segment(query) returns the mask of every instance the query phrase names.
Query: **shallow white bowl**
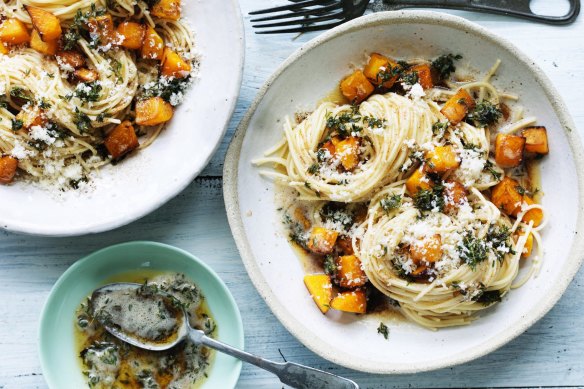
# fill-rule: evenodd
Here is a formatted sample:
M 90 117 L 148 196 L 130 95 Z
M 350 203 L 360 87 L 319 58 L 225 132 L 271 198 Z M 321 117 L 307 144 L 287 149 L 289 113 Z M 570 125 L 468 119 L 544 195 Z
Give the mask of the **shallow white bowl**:
M 75 191 L 60 194 L 35 188 L 27 183 L 20 182 L 10 186 L 0 186 L 0 228 L 31 234 L 55 236 L 66 236 L 100 232 L 124 225 L 144 216 L 159 207 L 182 191 L 204 168 L 219 145 L 226 130 L 238 96 L 242 77 L 244 53 L 244 41 L 243 28 L 238 2 L 234 0 L 226 0 L 221 6 L 209 1 L 184 1 L 183 14 L 195 32 L 196 49 L 201 54 L 201 64 L 198 76 L 183 103 L 179 106 L 171 123 L 151 146 L 139 152 L 115 166 L 109 166 L 101 170 L 100 177 L 92 181 L 93 190 L 86 194 Z
M 326 359 L 353 369 L 375 373 L 408 373 L 441 368 L 465 362 L 491 352 L 520 334 L 546 313 L 560 297 L 579 268 L 584 251 L 584 240 L 575 231 L 583 231 L 582 187 L 584 162 L 581 143 L 574 130 L 574 125 L 558 93 L 535 63 L 506 41 L 480 27 L 461 18 L 431 12 L 405 11 L 373 14 L 353 21 L 326 33 L 307 44 L 289 58 L 266 83 L 241 124 L 228 152 L 224 170 L 224 194 L 230 224 L 250 278 L 271 309 L 287 329 L 309 348 Z M 322 315 L 315 306 L 302 282 L 304 272 L 300 262 L 288 242 L 274 203 L 274 183 L 260 176 L 251 162 L 281 138 L 282 118 L 298 111 L 314 109 L 317 102 L 337 87 L 340 79 L 351 72 L 351 64 L 361 66 L 369 52 L 382 52 L 399 58 L 418 57 L 430 58 L 449 52 L 464 54 L 461 65 L 470 64 L 485 73 L 498 57 L 503 61 L 493 83 L 507 91 L 519 94 L 528 114 L 538 116 L 539 123 L 548 127 L 551 152 L 541 165 L 543 201 L 551 220 L 543 233 L 545 255 L 540 275 L 506 297 L 502 303 L 482 314 L 481 318 L 469 326 L 445 329 L 433 332 L 406 322 L 385 321 L 390 327 L 389 341 L 384 340 L 376 330 L 382 318 L 378 316 Z

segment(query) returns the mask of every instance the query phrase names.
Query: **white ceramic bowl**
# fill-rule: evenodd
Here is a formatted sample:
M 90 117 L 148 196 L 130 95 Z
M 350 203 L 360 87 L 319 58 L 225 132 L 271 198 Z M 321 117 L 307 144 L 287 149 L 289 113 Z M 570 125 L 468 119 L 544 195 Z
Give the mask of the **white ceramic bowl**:
M 122 163 L 102 169 L 100 176 L 92 182 L 93 190 L 86 194 L 73 191 L 61 194 L 34 188 L 29 184 L 21 182 L 8 186 L 0 186 L 0 228 L 31 234 L 55 236 L 66 236 L 100 232 L 121 226 L 140 218 L 159 207 L 182 191 L 205 167 L 222 140 L 236 103 L 241 83 L 244 54 L 244 42 L 243 27 L 238 2 L 234 0 L 225 0 L 221 6 L 209 1 L 186 1 L 183 7 L 183 14 L 194 30 L 196 47 L 201 56 L 201 65 L 199 74 L 183 103 L 179 106 L 171 123 L 151 146 L 126 159 Z
M 584 162 L 581 143 L 559 94 L 535 63 L 509 43 L 484 29 L 461 18 L 431 12 L 401 11 L 374 14 L 360 18 L 328 32 L 308 43 L 289 58 L 266 83 L 242 122 L 230 147 L 224 169 L 224 190 L 229 222 L 250 277 L 261 295 L 284 326 L 306 346 L 326 359 L 353 369 L 375 373 L 408 373 L 441 368 L 465 362 L 491 352 L 520 334 L 546 313 L 560 297 L 579 268 L 583 254 L 584 242 L 578 231 L 583 231 L 582 187 Z M 380 52 L 401 58 L 416 57 L 430 58 L 451 52 L 465 55 L 461 65 L 470 64 L 485 73 L 498 57 L 503 61 L 494 82 L 505 90 L 519 94 L 528 114 L 535 114 L 548 129 L 551 152 L 541 165 L 543 204 L 548 210 L 550 221 L 543 233 L 545 256 L 540 274 L 522 287 L 509 293 L 502 303 L 483 313 L 481 318 L 469 326 L 430 331 L 406 322 L 385 321 L 391 328 L 388 342 L 376 332 L 381 317 L 345 314 L 335 319 L 321 314 L 315 306 L 302 282 L 304 271 L 287 239 L 274 203 L 274 184 L 261 176 L 251 162 L 279 140 L 282 134 L 282 118 L 298 111 L 313 109 L 320 100 L 337 87 L 340 79 L 351 72 L 351 64 L 362 66 L 369 52 Z

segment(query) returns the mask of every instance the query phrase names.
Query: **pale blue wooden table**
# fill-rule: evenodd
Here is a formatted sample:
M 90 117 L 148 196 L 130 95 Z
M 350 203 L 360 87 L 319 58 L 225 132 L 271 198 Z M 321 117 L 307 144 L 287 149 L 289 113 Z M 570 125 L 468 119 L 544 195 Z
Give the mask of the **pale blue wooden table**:
M 225 151 L 234 129 L 253 99 L 256 91 L 273 70 L 293 51 L 315 35 L 311 34 L 296 38 L 289 36 L 256 36 L 251 30 L 246 16 L 246 66 L 240 98 L 227 135 L 220 149 L 206 170 L 183 193 L 154 213 L 128 226 L 106 233 L 86 237 L 53 239 L 32 237 L 0 232 L 0 388 L 20 389 L 45 388 L 37 354 L 37 321 L 44 302 L 54 282 L 76 260 L 95 250 L 112 244 L 133 240 L 155 240 L 183 248 L 201 257 L 223 278 L 234 295 L 242 313 L 246 336 L 246 350 L 277 360 L 282 357 L 353 378 L 364 388 L 423 387 L 441 388 L 464 387 L 584 387 L 584 272 L 581 271 L 553 310 L 523 335 L 499 350 L 476 361 L 449 369 L 414 375 L 386 376 L 372 376 L 344 369 L 319 358 L 297 341 L 281 326 L 252 286 L 241 262 L 229 229 L 224 210 L 221 174 Z M 472 20 L 509 39 L 535 60 L 546 72 L 563 96 L 580 132 L 584 136 L 584 16 L 568 27 L 553 27 L 501 17 L 460 12 L 456 14 Z M 281 388 L 278 380 L 269 374 L 245 365 L 237 388 Z M 241 0 L 242 13 L 277 4 L 279 0 Z M 564 3 L 559 0 L 538 0 L 536 5 L 551 7 Z M 553 261 L 553 253 L 549 253 L 547 260 Z

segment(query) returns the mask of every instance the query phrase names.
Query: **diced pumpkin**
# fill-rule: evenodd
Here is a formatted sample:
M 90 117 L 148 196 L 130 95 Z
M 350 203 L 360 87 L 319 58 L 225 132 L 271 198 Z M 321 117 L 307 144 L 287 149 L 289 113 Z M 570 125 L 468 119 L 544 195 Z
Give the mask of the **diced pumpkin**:
M 49 40 L 43 41 L 37 31 L 33 29 L 31 36 L 30 47 L 35 50 L 42 54 L 47 55 L 55 55 L 58 49 L 58 40 Z
M 139 144 L 134 128 L 130 121 L 124 121 L 116 127 L 114 129 L 105 139 L 105 145 L 107 150 L 114 160 L 118 159 L 137 148 Z
M 99 37 L 99 46 L 105 46 L 110 43 L 115 44 L 119 43 L 121 39 L 117 35 L 114 25 L 113 19 L 110 14 L 103 14 L 105 15 L 96 16 L 88 19 L 87 24 L 89 31 L 91 35 Z
M 357 256 L 353 255 L 346 255 L 342 256 L 338 256 L 336 261 L 337 269 L 336 278 L 339 285 L 344 288 L 349 288 L 351 289 L 365 285 L 367 281 L 367 277 L 361 266 L 361 262 Z
M 373 84 L 378 86 L 381 85 L 385 88 L 391 88 L 398 78 L 397 74 L 392 76 L 392 72 L 397 73 L 396 71 L 399 67 L 398 63 L 389 58 L 377 53 L 372 53 L 368 62 L 364 68 L 363 73 L 369 80 Z
M 444 200 L 445 208 L 444 207 L 445 213 L 452 213 L 456 211 L 462 203 L 466 201 L 467 192 L 463 185 L 456 181 L 450 181 L 445 184 L 444 194 L 445 202 Z
M 330 303 L 332 298 L 332 284 L 330 276 L 323 274 L 313 274 L 304 276 L 304 282 L 311 296 L 319 309 L 323 314 L 327 313 L 330 307 Z
M 525 152 L 531 153 L 539 155 L 547 155 L 549 152 L 548 141 L 546 127 L 542 126 L 537 126 L 535 127 L 531 127 L 525 128 L 522 132 L 522 136 L 526 139 L 525 146 Z
M 533 205 L 535 202 L 526 194 L 522 195 L 519 188 L 522 188 L 517 181 L 509 177 L 505 177 L 501 182 L 494 186 L 491 192 L 491 200 L 495 206 L 502 210 L 506 214 L 510 216 L 516 217 L 521 211 L 523 203 L 529 205 Z M 539 208 L 528 210 L 523 217 L 523 221 L 527 223 L 533 221 L 533 226 L 538 226 L 543 221 L 543 211 Z
M 150 10 L 150 14 L 153 16 L 165 19 L 174 20 L 180 19 L 181 15 L 181 0 L 159 0 Z
M 130 49 L 142 49 L 143 43 L 145 32 L 145 26 L 141 24 L 133 22 L 123 22 L 118 25 L 117 30 L 118 35 L 121 40 L 121 46 Z
M 412 276 L 417 277 L 422 276 L 424 272 L 428 269 L 428 266 L 421 264 L 419 265 L 417 265 L 415 271 L 414 269 L 411 273 Z
M 529 233 L 529 235 L 528 235 L 522 252 L 521 255 L 522 258 L 526 258 L 530 257 L 533 249 L 533 240 L 534 242 L 533 234 Z M 523 235 L 521 234 L 517 235 L 517 239 Z
M 346 98 L 353 104 L 359 104 L 373 93 L 375 88 L 374 87 L 361 70 L 357 70 L 352 74 L 341 81 L 340 88 L 342 94 Z
M 461 88 L 446 102 L 441 110 L 441 112 L 449 121 L 453 126 L 460 123 L 465 117 L 469 111 L 475 107 L 475 102 L 471 95 L 465 90 Z
M 328 254 L 332 252 L 339 234 L 335 231 L 327 229 L 323 227 L 313 227 L 307 244 L 308 249 L 313 252 L 319 254 Z
M 424 262 L 428 262 L 432 263 L 438 261 L 442 256 L 442 243 L 440 234 L 435 234 L 434 236 L 428 237 L 413 244 L 409 246 L 409 255 L 413 262 L 417 264 Z
M 34 28 L 38 33 L 42 40 L 46 42 L 57 40 L 61 37 L 62 31 L 60 20 L 53 14 L 43 9 L 28 5 L 24 6 L 30 17 Z
M 160 97 L 154 97 L 138 101 L 136 105 L 136 124 L 147 126 L 152 126 L 168 122 L 173 116 L 174 111 L 172 105 L 164 100 Z
M 23 22 L 19 20 L 14 18 L 10 18 L 3 21 L 0 25 L 0 41 L 1 41 L 9 45 L 17 45 L 27 43 L 30 41 L 30 35 L 26 26 Z
M 9 49 L 5 44 L 4 42 L 0 42 L 0 54 L 9 54 L 10 50 Z
M 45 126 L 47 122 L 47 119 L 42 110 L 37 106 L 28 106 L 27 108 L 23 109 L 16 115 L 15 119 L 21 121 L 23 125 L 21 129 L 28 130 L 35 126 Z
M 510 168 L 519 166 L 523 159 L 523 155 L 526 139 L 522 136 L 498 133 L 496 137 L 495 146 L 495 160 L 498 165 L 503 168 Z
M 431 181 L 421 168 L 415 171 L 406 181 L 406 188 L 408 192 L 411 196 L 415 196 L 419 190 L 430 190 L 433 186 Z
M 334 144 L 331 140 L 329 140 L 319 147 L 319 152 L 328 152 L 328 156 L 326 157 L 331 157 L 335 154 L 336 148 Z
M 336 244 L 338 248 L 343 255 L 350 255 L 354 254 L 354 251 L 351 237 L 350 237 L 346 235 L 342 235 L 337 238 Z
M 340 142 L 335 146 L 335 155 L 339 156 L 343 167 L 347 171 L 351 171 L 358 165 L 359 161 L 359 151 L 360 143 L 359 138 L 352 136 L 346 138 Z
M 168 77 L 183 78 L 188 77 L 192 69 L 190 64 L 186 61 L 177 53 L 170 48 L 166 47 L 164 51 L 163 59 L 161 67 L 161 75 Z
M 162 60 L 164 52 L 164 43 L 163 39 L 152 27 L 148 25 L 144 35 L 144 39 L 141 51 L 142 58 L 158 60 Z
M 71 68 L 69 69 L 63 69 L 65 70 L 78 69 L 84 67 L 86 62 L 84 57 L 81 53 L 74 51 L 59 51 L 56 55 L 57 63 L 62 67 Z
M 437 146 L 432 150 L 428 151 L 425 155 L 426 159 L 425 169 L 427 172 L 438 173 L 443 173 L 456 168 L 460 165 L 460 162 L 453 147 L 449 145 L 445 146 Z
M 358 313 L 362 314 L 366 313 L 367 307 L 367 301 L 365 291 L 358 288 L 357 290 L 342 292 L 338 294 L 331 300 L 330 305 L 331 308 L 336 310 L 353 313 Z
M 536 227 L 540 225 L 543 220 L 544 215 L 542 209 L 538 208 L 534 208 L 527 211 L 523 217 L 523 222 L 528 223 L 531 221 L 533 222 L 533 226 Z M 535 202 L 529 196 L 525 195 L 523 197 L 524 202 L 529 206 L 535 204 Z
M 420 64 L 412 67 L 408 72 L 416 72 L 418 76 L 418 82 L 424 90 L 432 88 L 434 85 L 431 66 L 428 64 Z
M 18 161 L 16 158 L 9 156 L 0 156 L 0 184 L 8 184 L 12 182 L 16 173 L 18 166 Z
M 99 79 L 99 74 L 96 70 L 84 68 L 79 69 L 75 70 L 74 75 L 77 79 L 85 83 L 95 82 L 95 81 Z

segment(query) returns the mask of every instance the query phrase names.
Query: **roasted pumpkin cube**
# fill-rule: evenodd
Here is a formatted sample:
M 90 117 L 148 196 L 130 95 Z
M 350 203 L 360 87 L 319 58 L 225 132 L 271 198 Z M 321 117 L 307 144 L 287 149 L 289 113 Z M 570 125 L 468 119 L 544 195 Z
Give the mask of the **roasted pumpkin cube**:
M 143 43 L 141 51 L 142 58 L 158 60 L 162 60 L 164 52 L 164 42 L 162 37 L 150 26 L 146 26 Z
M 361 70 L 357 70 L 352 74 L 341 81 L 340 87 L 342 95 L 346 98 L 353 104 L 359 104 L 373 93 L 375 88 L 371 83 L 365 76 Z
M 527 211 L 524 216 L 522 220 L 526 223 L 533 222 L 533 226 L 536 227 L 540 225 L 543 220 L 544 216 L 543 214 L 543 210 L 539 208 L 534 208 Z M 528 206 L 536 203 L 528 196 L 524 194 L 523 200 Z
M 74 75 L 77 79 L 85 83 L 89 83 L 94 82 L 99 79 L 99 74 L 96 70 L 84 68 L 79 69 L 75 70 Z
M 378 86 L 381 85 L 385 88 L 391 88 L 397 80 L 399 76 L 397 75 L 399 67 L 398 63 L 389 58 L 377 53 L 372 53 L 368 62 L 363 71 L 363 74 L 369 79 L 371 83 Z
M 9 49 L 5 44 L 4 42 L 0 42 L 0 54 L 9 54 L 10 50 Z
M 345 312 L 356 313 L 362 314 L 366 313 L 367 307 L 367 301 L 365 291 L 361 289 L 355 289 L 357 290 L 342 292 L 338 294 L 331 300 L 330 305 L 331 308 L 337 310 Z
M 448 100 L 446 102 L 442 108 L 441 113 L 448 119 L 451 124 L 455 125 L 461 122 L 465 117 L 469 111 L 475 107 L 475 102 L 471 95 L 465 90 L 461 88 Z
M 522 251 L 521 256 L 522 258 L 526 258 L 530 257 L 533 250 L 533 245 L 534 241 L 533 234 L 529 233 Z M 517 238 L 518 240 L 518 238 L 523 235 L 521 233 Z
M 340 142 L 335 146 L 335 155 L 340 158 L 342 166 L 346 171 L 350 171 L 354 169 L 359 163 L 359 153 L 360 143 L 359 138 L 352 136 L 346 138 Z
M 173 116 L 174 111 L 172 105 L 164 100 L 160 97 L 154 97 L 138 101 L 136 105 L 136 124 L 147 126 L 152 126 L 168 122 Z
M 163 19 L 176 20 L 180 19 L 181 15 L 181 0 L 159 0 L 150 10 L 150 14 L 153 16 L 158 17 Z
M 313 227 L 307 244 L 308 249 L 313 252 L 319 254 L 328 254 L 332 252 L 335 246 L 336 241 L 339 234 L 337 231 L 329 230 L 323 227 Z
M 498 165 L 503 168 L 510 168 L 519 166 L 523 159 L 523 155 L 526 139 L 522 136 L 498 133 L 496 138 L 495 145 L 495 160 Z
M 449 145 L 445 146 L 437 146 L 432 150 L 428 151 L 425 155 L 426 159 L 425 169 L 427 172 L 438 173 L 443 173 L 455 169 L 460 165 L 460 161 L 453 147 Z
M 22 122 L 22 129 L 27 130 L 35 126 L 45 126 L 47 123 L 47 119 L 43 111 L 39 107 L 35 105 L 36 106 L 29 106 L 23 109 L 16 115 L 15 119 Z
M 522 132 L 522 136 L 526 139 L 525 146 L 525 152 L 531 153 L 539 155 L 547 155 L 549 152 L 548 141 L 546 127 L 542 126 L 537 126 L 535 127 L 531 127 L 525 128 Z
M 99 37 L 99 46 L 105 46 L 109 44 L 118 44 L 121 40 L 121 38 L 117 36 L 112 16 L 108 14 L 92 17 L 88 19 L 87 24 L 89 31 L 91 35 Z
M 317 306 L 323 314 L 327 313 L 330 307 L 330 303 L 332 298 L 332 284 L 330 276 L 323 274 L 313 274 L 304 276 L 304 283 L 312 297 Z
M 456 181 L 450 181 L 445 184 L 444 195 L 445 213 L 453 213 L 457 211 L 460 205 L 466 201 L 467 197 L 467 192 L 463 185 Z
M 520 210 L 523 198 L 519 191 L 520 185 L 517 181 L 509 177 L 504 177 L 503 180 L 493 187 L 491 191 L 491 200 L 495 206 L 502 210 L 506 214 L 510 216 L 516 216 Z
M 3 21 L 0 25 L 0 41 L 5 43 L 9 45 L 17 45 L 27 43 L 30 41 L 30 35 L 26 26 L 23 22 L 19 20 L 14 18 L 10 18 Z
M 430 190 L 433 186 L 432 182 L 428 176 L 424 172 L 421 168 L 415 171 L 406 181 L 406 188 L 408 192 L 411 196 L 415 196 L 419 190 Z
M 35 50 L 42 54 L 47 55 L 55 55 L 57 51 L 58 47 L 58 40 L 47 40 L 43 41 L 37 31 L 33 29 L 31 36 L 30 47 Z
M 361 262 L 357 256 L 353 255 L 338 256 L 336 260 L 337 269 L 336 278 L 339 285 L 344 288 L 356 288 L 365 285 L 367 281 L 367 277 L 362 268 Z
M 433 88 L 434 84 L 432 74 L 432 70 L 430 64 L 420 64 L 416 65 L 409 69 L 408 73 L 416 72 L 418 77 L 418 82 L 424 90 L 428 89 Z
M 134 129 L 130 121 L 125 121 L 114 128 L 114 130 L 105 138 L 105 146 L 112 158 L 116 160 L 122 157 L 135 149 L 140 145 Z
M 436 234 L 421 240 L 409 246 L 409 255 L 414 263 L 419 264 L 423 262 L 427 262 L 432 263 L 438 261 L 442 256 L 442 243 L 440 234 Z
M 163 59 L 161 67 L 161 74 L 167 77 L 184 78 L 189 76 L 192 69 L 190 64 L 186 61 L 177 53 L 170 48 L 166 47 L 164 51 Z
M 62 34 L 62 30 L 59 18 L 47 11 L 43 9 L 25 4 L 25 8 L 29 15 L 34 28 L 38 33 L 42 40 L 46 42 L 58 40 Z
M 18 166 L 18 160 L 11 156 L 0 156 L 0 184 L 10 184 L 13 180 L 17 170 Z
M 59 51 L 56 55 L 57 62 L 63 70 L 68 70 L 73 71 L 71 70 L 82 68 L 86 63 L 85 58 L 81 53 L 74 51 Z
M 141 49 L 142 47 L 146 29 L 144 25 L 138 23 L 132 22 L 123 22 L 118 25 L 117 29 L 117 33 L 121 40 L 121 46 L 130 49 Z
M 353 243 L 351 237 L 346 235 L 343 235 L 338 237 L 336 243 L 337 247 L 342 254 L 345 255 L 350 255 L 354 254 Z
M 322 144 L 319 148 L 318 153 L 324 153 L 323 156 L 326 156 L 327 159 L 332 157 L 335 154 L 336 148 L 335 144 L 330 140 Z

